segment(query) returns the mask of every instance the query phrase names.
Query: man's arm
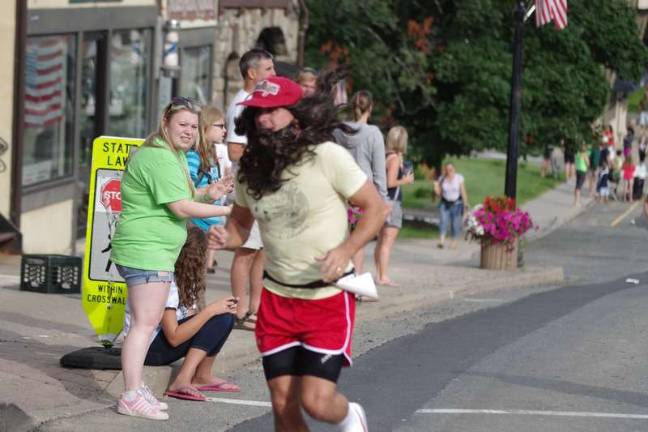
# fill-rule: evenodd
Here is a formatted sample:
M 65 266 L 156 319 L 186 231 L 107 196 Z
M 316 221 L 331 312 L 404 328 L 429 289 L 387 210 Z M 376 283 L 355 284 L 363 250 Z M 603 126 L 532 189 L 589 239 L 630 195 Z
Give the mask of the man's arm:
M 356 227 L 347 239 L 339 246 L 331 250 L 322 257 L 318 258 L 321 263 L 321 270 L 324 281 L 332 281 L 337 279 L 342 275 L 353 255 L 368 242 L 374 238 L 384 224 L 385 206 L 383 199 L 380 196 L 372 182 L 367 181 L 356 193 L 349 198 L 349 201 L 352 205 L 361 209 L 363 213 Z
M 212 225 L 209 230 L 207 236 L 209 249 L 234 249 L 242 246 L 247 239 L 254 221 L 254 217 L 248 208 L 234 204 L 229 218 L 225 227 L 217 225 Z

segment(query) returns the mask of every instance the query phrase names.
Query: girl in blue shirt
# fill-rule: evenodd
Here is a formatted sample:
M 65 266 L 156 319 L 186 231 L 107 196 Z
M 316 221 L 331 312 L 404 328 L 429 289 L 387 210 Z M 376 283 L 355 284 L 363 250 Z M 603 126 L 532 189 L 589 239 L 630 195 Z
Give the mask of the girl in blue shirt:
M 213 106 L 204 106 L 200 114 L 200 137 L 194 148 L 187 153 L 188 170 L 195 187 L 199 190 L 207 187 L 214 182 L 221 181 L 228 185 L 228 191 L 233 187 L 232 177 L 222 169 L 216 156 L 215 144 L 223 142 L 226 131 L 223 113 Z M 211 225 L 224 225 L 226 217 L 213 217 L 209 218 L 192 218 L 191 223 L 206 232 Z M 208 273 L 213 273 L 215 265 L 215 251 L 210 249 L 207 253 L 206 264 Z M 223 205 L 225 198 L 214 201 L 214 204 Z

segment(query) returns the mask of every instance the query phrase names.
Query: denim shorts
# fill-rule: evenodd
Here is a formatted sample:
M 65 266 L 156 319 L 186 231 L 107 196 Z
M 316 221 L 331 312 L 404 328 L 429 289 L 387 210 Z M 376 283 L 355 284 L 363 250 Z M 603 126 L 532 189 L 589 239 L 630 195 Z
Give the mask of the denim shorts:
M 115 264 L 119 273 L 124 279 L 129 287 L 135 286 L 148 283 L 156 283 L 161 282 L 170 283 L 175 281 L 174 272 L 153 270 L 146 270 L 123 266 L 118 264 Z

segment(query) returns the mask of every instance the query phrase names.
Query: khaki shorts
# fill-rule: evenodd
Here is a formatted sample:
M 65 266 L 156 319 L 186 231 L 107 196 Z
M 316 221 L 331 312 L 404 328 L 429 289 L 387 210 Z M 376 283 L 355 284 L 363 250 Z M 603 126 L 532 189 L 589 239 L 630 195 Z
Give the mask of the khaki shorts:
M 258 250 L 262 249 L 263 245 L 260 234 L 258 224 L 255 220 L 248 237 L 244 244 L 241 247 L 249 249 Z

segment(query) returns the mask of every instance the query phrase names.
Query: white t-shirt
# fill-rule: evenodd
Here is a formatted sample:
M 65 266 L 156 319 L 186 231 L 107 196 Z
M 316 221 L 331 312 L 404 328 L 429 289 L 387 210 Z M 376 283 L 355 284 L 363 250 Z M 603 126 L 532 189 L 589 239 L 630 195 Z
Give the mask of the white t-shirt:
M 229 158 L 228 153 L 228 149 L 226 144 L 214 144 L 216 157 L 222 170 L 221 175 L 222 176 L 226 168 L 231 170 L 232 166 L 232 162 Z
M 461 186 L 464 182 L 464 177 L 460 174 L 455 174 L 452 180 L 442 177 L 441 176 L 440 183 L 442 191 L 442 197 L 447 201 L 454 201 L 458 200 L 461 196 Z
M 645 179 L 647 175 L 647 169 L 644 163 L 641 163 L 636 166 L 634 174 L 634 177 L 642 179 Z
M 245 107 L 237 104 L 248 99 L 252 95 L 243 89 L 241 89 L 235 96 L 228 108 L 226 115 L 226 121 L 227 133 L 226 142 L 229 143 L 229 142 L 243 144 L 247 144 L 247 136 L 235 134 L 235 120 L 241 113 Z
M 177 285 L 174 281 L 170 285 L 169 294 L 165 305 L 165 309 L 176 309 L 176 317 L 178 321 L 194 314 L 197 307 L 196 303 L 190 308 L 188 308 L 179 304 L 179 295 Z M 128 301 L 125 310 L 124 324 L 122 332 L 124 336 L 129 332 L 131 319 L 129 305 Z M 158 326 L 150 337 L 149 344 L 152 342 L 162 329 L 161 325 Z

